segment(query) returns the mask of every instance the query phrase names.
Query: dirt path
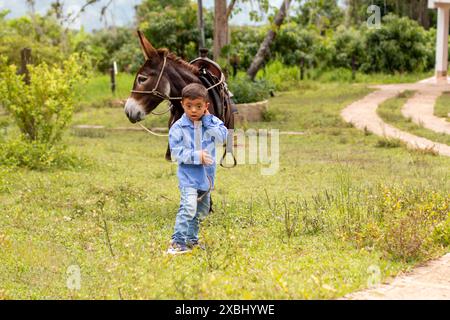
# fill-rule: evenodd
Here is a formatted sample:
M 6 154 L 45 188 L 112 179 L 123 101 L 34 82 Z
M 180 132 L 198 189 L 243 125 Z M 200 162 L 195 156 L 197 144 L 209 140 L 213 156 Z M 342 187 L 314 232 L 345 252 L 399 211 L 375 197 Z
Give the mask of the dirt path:
M 345 121 L 351 123 L 357 128 L 361 130 L 367 130 L 377 135 L 400 140 L 407 144 L 409 148 L 414 148 L 433 151 L 441 155 L 450 156 L 450 146 L 423 138 L 398 129 L 384 122 L 378 115 L 376 111 L 379 105 L 383 102 L 393 97 L 406 90 L 413 90 L 421 92 L 443 92 L 450 89 L 449 84 L 416 83 L 414 84 L 381 85 L 372 87 L 378 90 L 368 95 L 362 99 L 351 104 L 341 111 L 341 115 Z M 416 103 L 414 100 L 410 99 L 410 103 L 412 106 L 413 113 L 420 112 L 420 103 Z M 432 93 L 432 97 L 436 97 L 436 93 Z M 440 124 L 439 127 L 445 126 L 444 124 Z M 433 126 L 437 124 L 433 120 Z
M 405 104 L 402 109 L 402 114 L 407 118 L 411 118 L 412 121 L 426 128 L 436 132 L 450 134 L 450 123 L 444 118 L 440 118 L 434 115 L 434 107 L 437 99 L 443 92 L 442 87 L 437 87 L 432 86 L 423 89 L 419 91 L 411 98 Z
M 344 297 L 344 299 L 357 300 L 402 300 L 411 299 L 420 300 L 431 299 L 450 300 L 450 252 L 439 259 L 428 262 L 421 266 L 416 268 L 410 273 L 399 275 L 393 280 L 386 284 L 382 284 L 373 288 L 350 294 Z

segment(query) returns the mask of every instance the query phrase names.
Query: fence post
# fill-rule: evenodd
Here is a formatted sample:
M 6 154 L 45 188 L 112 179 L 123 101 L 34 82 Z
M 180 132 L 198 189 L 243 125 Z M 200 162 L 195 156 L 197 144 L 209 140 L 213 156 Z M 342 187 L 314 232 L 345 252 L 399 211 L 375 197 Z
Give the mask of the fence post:
M 111 90 L 113 95 L 115 95 L 116 85 L 116 72 L 117 66 L 116 68 L 116 63 L 114 62 L 111 67 L 110 69 L 111 85 Z

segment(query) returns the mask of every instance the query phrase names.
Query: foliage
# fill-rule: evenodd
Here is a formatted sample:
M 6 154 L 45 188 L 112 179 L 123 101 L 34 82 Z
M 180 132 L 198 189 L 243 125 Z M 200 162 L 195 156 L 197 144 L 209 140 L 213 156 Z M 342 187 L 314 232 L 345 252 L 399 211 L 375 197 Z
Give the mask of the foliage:
M 268 63 L 263 69 L 259 71 L 256 78 L 260 80 L 264 79 L 268 83 L 277 91 L 284 91 L 288 90 L 293 87 L 299 82 L 300 78 L 300 70 L 298 66 L 287 66 L 283 64 L 280 60 L 275 60 Z
M 231 26 L 230 30 L 231 36 L 231 43 L 223 48 L 223 55 L 229 55 L 233 60 L 237 58 L 236 62 L 240 70 L 245 70 L 249 68 L 254 57 L 258 51 L 260 44 L 263 40 L 266 32 L 266 28 L 255 27 L 249 26 L 235 27 Z
M 16 139 L 9 139 L 2 143 L 2 147 L 0 153 L 0 164 L 9 167 L 25 167 L 34 170 L 43 170 L 52 168 L 65 169 L 72 169 L 86 167 L 88 159 L 81 157 L 67 150 L 66 146 L 62 144 L 51 144 L 47 142 L 33 141 L 27 141 L 15 138 Z
M 360 31 L 352 28 L 339 27 L 333 38 L 334 44 L 334 50 L 333 61 L 332 63 L 334 67 L 342 67 L 352 69 L 352 67 L 358 68 L 364 60 L 366 55 L 365 56 L 364 44 L 362 35 Z
M 173 1 L 163 1 L 147 0 L 138 5 L 136 11 L 136 17 L 139 27 L 150 41 L 155 48 L 165 47 L 172 51 L 181 57 L 186 60 L 191 60 L 197 57 L 199 52 L 198 47 L 199 31 L 197 25 L 197 5 L 187 0 Z M 204 8 L 204 25 L 205 31 L 206 47 L 212 47 L 213 21 L 212 13 Z
M 36 66 L 28 65 L 30 77 L 30 82 L 28 86 L 23 80 L 23 75 L 17 75 L 17 69 L 15 65 L 6 65 L 6 58 L 0 58 L 0 104 L 10 115 L 21 132 L 20 138 L 4 142 L 0 159 L 3 164 L 26 166 L 33 169 L 59 163 L 65 158 L 63 146 L 59 145 L 64 131 L 71 121 L 75 103 L 75 87 L 86 77 L 84 64 L 85 58 L 74 55 L 60 65 L 48 65 L 44 62 Z
M 287 65 L 299 65 L 303 62 L 305 66 L 312 64 L 316 57 L 316 49 L 320 44 L 320 40 L 317 32 L 303 28 L 294 22 L 292 22 L 282 25 L 272 46 L 272 52 L 276 53 L 279 58 Z
M 27 140 L 53 144 L 59 141 L 64 130 L 70 122 L 75 102 L 74 88 L 83 78 L 83 64 L 78 56 L 73 55 L 60 67 L 56 65 L 50 66 L 45 63 L 36 66 L 28 65 L 30 76 L 30 84 L 26 86 L 22 75 L 17 75 L 17 68 L 13 65 L 7 66 L 5 58 L 0 65 L 0 90 L 1 104 L 11 114 L 22 133 Z
M 293 19 L 297 21 L 299 25 L 305 27 L 312 26 L 321 33 L 328 29 L 334 29 L 343 22 L 344 14 L 343 9 L 339 6 L 338 1 L 334 0 L 312 0 L 308 1 L 305 1 L 298 7 L 296 16 Z
M 261 101 L 267 99 L 269 95 L 270 90 L 272 89 L 267 81 L 263 79 L 252 81 L 244 74 L 240 73 L 235 77 L 228 80 L 228 85 L 230 90 L 234 95 L 233 99 L 235 103 L 248 103 Z
M 426 44 L 427 39 L 425 30 L 415 22 L 405 17 L 401 18 L 393 15 L 386 15 L 379 29 L 369 29 L 365 31 L 365 47 L 366 61 L 362 64 L 362 69 L 367 72 L 392 72 L 397 71 L 404 72 L 421 71 L 429 68 L 429 48 Z
M 91 58 L 94 66 L 101 72 L 108 72 L 114 60 L 116 61 L 120 70 L 135 72 L 144 61 L 137 37 L 135 31 L 126 27 L 117 27 L 113 28 L 99 30 L 83 37 L 76 43 L 75 52 L 86 52 Z
M 0 11 L 0 55 L 7 57 L 9 63 L 20 64 L 20 51 L 26 47 L 32 49 L 32 54 L 33 62 L 37 64 L 44 62 L 50 63 L 59 62 L 66 58 L 70 51 L 63 39 L 63 31 L 54 19 L 37 15 L 33 18 L 25 16 L 13 19 L 6 20 L 6 16 L 8 15 L 9 11 Z
M 368 19 L 369 15 L 367 11 L 369 6 L 374 5 L 379 6 L 381 16 L 384 16 L 390 13 L 393 13 L 398 16 L 403 17 L 407 17 L 412 20 L 418 21 L 424 28 L 428 29 L 430 26 L 435 25 L 437 17 L 437 10 L 428 10 L 428 1 L 419 1 L 409 0 L 405 1 L 393 0 L 347 0 L 346 19 L 347 25 L 359 25 Z

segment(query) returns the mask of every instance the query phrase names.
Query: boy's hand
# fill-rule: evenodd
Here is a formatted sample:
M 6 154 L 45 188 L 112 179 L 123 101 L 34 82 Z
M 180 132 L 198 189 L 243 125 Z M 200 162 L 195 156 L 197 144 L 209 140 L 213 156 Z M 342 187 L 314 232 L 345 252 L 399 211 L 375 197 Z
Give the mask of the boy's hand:
M 202 150 L 200 156 L 201 154 L 201 162 L 202 164 L 211 165 L 213 162 L 213 160 L 211 156 L 206 150 Z

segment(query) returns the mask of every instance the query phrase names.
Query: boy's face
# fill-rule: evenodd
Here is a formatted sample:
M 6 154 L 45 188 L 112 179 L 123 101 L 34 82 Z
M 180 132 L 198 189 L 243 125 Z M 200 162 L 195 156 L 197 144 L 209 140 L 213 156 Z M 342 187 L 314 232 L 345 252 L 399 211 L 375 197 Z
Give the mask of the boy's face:
M 187 115 L 192 121 L 199 121 L 205 113 L 208 108 L 209 103 L 207 102 L 202 98 L 197 98 L 193 99 L 187 98 L 183 98 L 182 100 L 182 104 L 184 111 Z

